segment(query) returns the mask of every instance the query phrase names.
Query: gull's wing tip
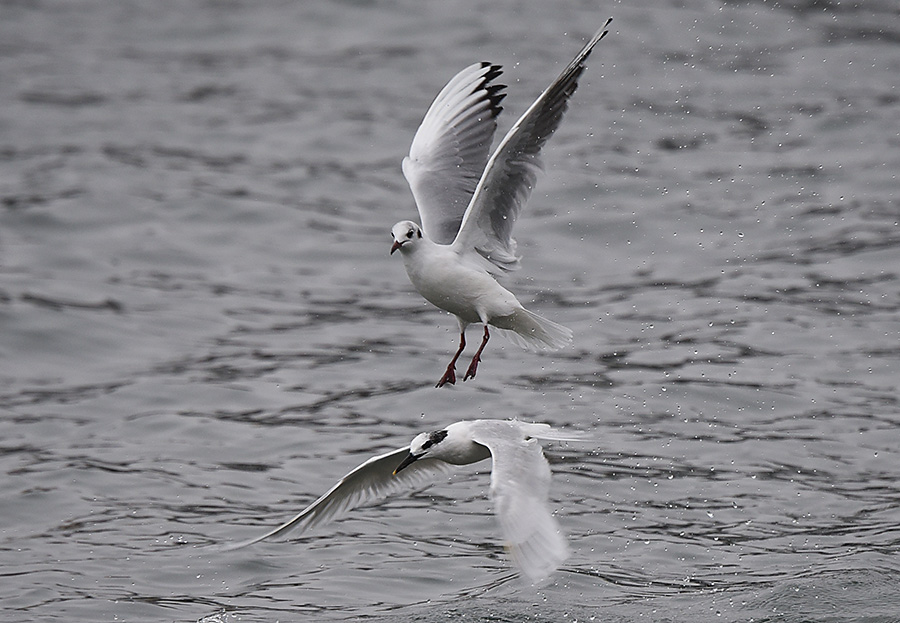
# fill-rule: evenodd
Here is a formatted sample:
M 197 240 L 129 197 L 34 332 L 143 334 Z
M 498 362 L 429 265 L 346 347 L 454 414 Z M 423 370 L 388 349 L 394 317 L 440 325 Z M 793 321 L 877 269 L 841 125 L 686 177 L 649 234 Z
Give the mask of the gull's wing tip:
M 609 31 L 607 30 L 612 21 L 613 21 L 613 17 L 610 16 L 597 32 L 596 36 L 598 41 L 607 35 Z
M 268 534 L 263 537 L 257 537 L 242 540 L 216 544 L 211 547 L 211 551 L 220 552 L 229 552 L 248 547 L 255 544 L 264 539 Z
M 605 23 L 599 28 L 587 42 L 580 53 L 576 56 L 576 60 L 580 58 L 580 62 L 584 62 L 590 54 L 594 46 L 600 41 L 606 37 L 609 33 L 608 27 L 614 18 L 609 17 Z
M 298 517 L 271 530 L 261 535 L 238 541 L 234 541 L 218 545 L 216 549 L 219 551 L 228 552 L 243 549 L 274 537 L 279 537 L 293 530 L 296 526 Z
M 488 61 L 481 61 L 479 66 L 483 69 L 490 69 L 484 76 L 484 81 L 489 82 L 497 77 L 502 74 L 503 70 L 502 65 Z
M 594 34 L 589 40 L 584 49 L 585 56 L 587 56 L 595 45 L 609 34 L 608 28 L 614 18 L 609 17 L 606 21 Z

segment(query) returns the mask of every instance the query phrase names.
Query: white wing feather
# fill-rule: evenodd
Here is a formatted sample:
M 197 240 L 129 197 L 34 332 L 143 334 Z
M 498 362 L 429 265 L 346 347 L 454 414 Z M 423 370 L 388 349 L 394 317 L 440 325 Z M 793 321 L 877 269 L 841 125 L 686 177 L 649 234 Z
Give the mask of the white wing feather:
M 492 84 L 493 80 L 501 74 L 500 67 L 486 63 L 476 63 L 459 72 L 440 92 L 427 112 L 413 139 L 409 155 L 402 161 L 402 170 L 410 186 L 419 211 L 422 228 L 431 239 L 440 244 L 449 244 L 457 235 L 463 216 L 487 162 L 496 126 L 496 118 L 502 109 L 499 104 L 505 95 L 502 91 L 506 86 Z
M 551 474 L 549 465 L 535 437 L 558 439 L 571 437 L 563 437 L 547 425 L 484 420 L 472 423 L 471 429 L 474 440 L 490 449 L 493 459 L 491 482 L 491 494 L 508 550 L 514 562 L 533 584 L 545 579 L 568 558 L 570 551 L 565 537 L 547 505 Z M 531 438 L 525 439 L 523 433 Z
M 369 459 L 347 474 L 327 492 L 290 520 L 278 527 L 258 537 L 227 546 L 226 549 L 237 549 L 274 537 L 279 537 L 296 530 L 303 532 L 334 519 L 359 506 L 381 500 L 393 494 L 415 488 L 431 482 L 440 474 L 448 472 L 453 466 L 443 461 L 425 458 L 416 461 L 396 475 L 392 472 L 410 451 L 407 446 Z
M 595 34 L 551 85 L 543 92 L 506 135 L 489 160 L 467 208 L 452 248 L 460 255 L 474 249 L 504 271 L 519 268 L 519 258 L 511 232 L 520 212 L 530 195 L 541 167 L 540 152 L 547 140 L 558 127 L 585 66 L 585 62 L 594 47 L 607 33 L 608 22 Z

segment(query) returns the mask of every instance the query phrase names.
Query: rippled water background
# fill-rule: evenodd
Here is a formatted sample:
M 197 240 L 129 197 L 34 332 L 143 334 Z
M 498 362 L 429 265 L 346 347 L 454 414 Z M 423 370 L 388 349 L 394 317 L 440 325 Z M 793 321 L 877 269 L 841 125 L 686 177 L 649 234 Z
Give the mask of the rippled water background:
M 900 90 L 900 21 L 895 2 L 581 2 L 180 2 L 11 0 L 0 4 L 0 610 L 4 621 L 472 620 L 477 621 L 895 621 L 900 619 Z M 546 151 L 547 170 L 516 230 L 526 261 L 508 285 L 533 309 L 575 329 L 576 346 L 556 354 L 534 355 L 492 340 L 477 379 L 450 389 L 432 388 L 455 345 L 455 321 L 414 296 L 399 259 L 388 255 L 390 225 L 415 213 L 398 165 L 430 100 L 456 70 L 478 59 L 502 63 L 509 88 L 503 132 L 609 14 L 615 17 L 611 34 L 597 48 L 563 126 Z M 488 463 L 424 491 L 362 511 L 300 540 L 217 554 L 211 546 L 251 536 L 286 519 L 372 453 L 405 444 L 415 433 L 464 418 L 515 416 L 592 432 L 596 445 L 547 446 L 554 473 L 553 502 L 575 553 L 545 588 L 525 588 L 510 570 L 487 499 Z

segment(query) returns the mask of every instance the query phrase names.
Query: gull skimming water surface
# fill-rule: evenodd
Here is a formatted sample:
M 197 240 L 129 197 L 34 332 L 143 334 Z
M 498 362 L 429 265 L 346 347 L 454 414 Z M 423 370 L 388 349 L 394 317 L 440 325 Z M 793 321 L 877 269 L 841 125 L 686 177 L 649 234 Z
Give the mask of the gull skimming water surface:
M 585 437 L 577 433 L 558 431 L 545 424 L 503 420 L 470 420 L 457 422 L 437 431 L 419 434 L 408 446 L 371 458 L 347 474 L 327 492 L 291 520 L 264 535 L 230 547 L 234 549 L 297 530 L 302 532 L 333 519 L 358 506 L 385 498 L 390 494 L 424 485 L 453 466 L 471 464 L 491 457 L 493 461 L 490 492 L 508 551 L 516 565 L 533 584 L 546 579 L 569 555 L 568 543 L 547 505 L 551 474 L 548 463 L 537 440 L 584 441 Z

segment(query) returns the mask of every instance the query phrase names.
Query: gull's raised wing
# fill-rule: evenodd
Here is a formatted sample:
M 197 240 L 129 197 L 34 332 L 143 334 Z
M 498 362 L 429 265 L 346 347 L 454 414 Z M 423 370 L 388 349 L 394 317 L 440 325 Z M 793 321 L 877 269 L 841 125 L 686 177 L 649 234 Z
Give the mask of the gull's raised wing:
M 570 98 L 576 89 L 578 80 L 585 68 L 585 63 L 593 48 L 607 33 L 608 22 L 594 35 L 559 76 L 537 99 L 506 135 L 490 159 L 470 201 L 458 233 L 452 244 L 457 253 L 464 253 L 473 248 L 502 270 L 513 270 L 519 266 L 516 244 L 511 234 L 518 215 L 531 193 L 538 173 L 542 168 L 540 150 L 559 125 Z
M 519 427 L 519 422 L 509 422 L 480 420 L 472 425 L 472 436 L 475 441 L 488 447 L 493 457 L 491 481 L 491 494 L 498 519 L 512 559 L 533 584 L 545 580 L 569 555 L 569 549 L 565 538 L 547 506 L 551 474 L 548 462 L 535 438 L 525 438 L 526 431 Z
M 461 221 L 487 162 L 496 126 L 496 118 L 502 109 L 500 103 L 505 96 L 504 85 L 491 83 L 502 73 L 499 66 L 484 62 L 474 64 L 459 72 L 440 92 L 427 112 L 413 139 L 409 155 L 403 159 L 402 169 L 412 191 L 420 216 L 422 228 L 431 239 L 440 244 L 450 244 L 457 235 Z
M 296 530 L 305 531 L 338 517 L 358 506 L 383 499 L 392 494 L 413 489 L 432 482 L 436 476 L 452 469 L 451 465 L 443 461 L 427 458 L 419 459 L 395 476 L 392 472 L 409 453 L 408 446 L 369 459 L 346 475 L 327 492 L 286 523 L 258 537 L 225 547 L 230 550 L 247 546 L 269 538 L 278 537 Z

